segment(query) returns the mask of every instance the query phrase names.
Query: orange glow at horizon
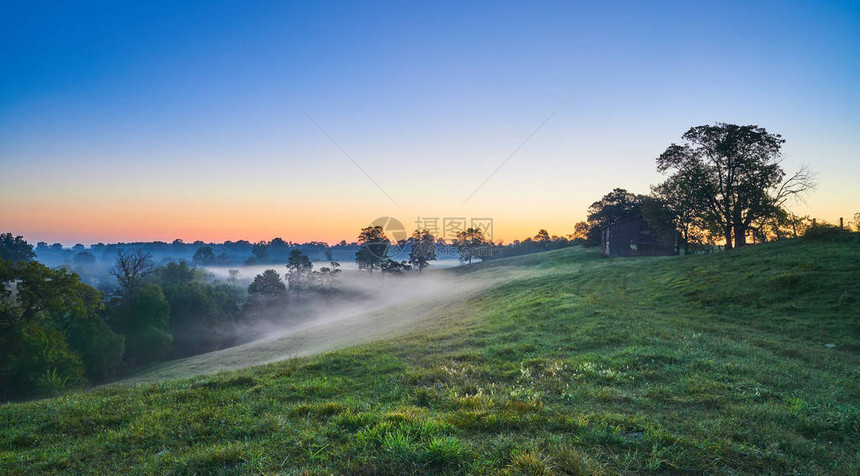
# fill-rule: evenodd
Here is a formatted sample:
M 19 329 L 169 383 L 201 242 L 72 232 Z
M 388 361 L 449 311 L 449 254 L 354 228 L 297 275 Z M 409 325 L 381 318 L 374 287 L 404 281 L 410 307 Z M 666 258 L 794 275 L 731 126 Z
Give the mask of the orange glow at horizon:
M 414 230 L 418 225 L 415 219 L 432 215 L 400 212 L 367 213 L 357 206 L 345 207 L 328 204 L 300 204 L 290 207 L 273 206 L 261 207 L 246 203 L 213 203 L 208 206 L 190 206 L 167 201 L 153 202 L 145 206 L 124 201 L 116 201 L 105 205 L 46 202 L 19 204 L 0 210 L 0 221 L 8 231 L 22 235 L 34 244 L 38 241 L 85 244 L 119 242 L 172 241 L 178 238 L 186 242 L 201 241 L 218 243 L 226 241 L 269 241 L 275 237 L 294 242 L 320 241 L 332 244 L 345 240 L 349 242 L 355 241 L 358 231 L 379 216 L 392 216 L 401 221 L 407 230 Z M 575 219 L 540 217 L 525 219 L 508 216 L 493 217 L 493 241 L 509 242 L 534 236 L 540 228 L 546 229 L 553 235 L 565 236 L 572 232 Z M 458 213 L 437 216 L 440 236 L 444 218 L 451 216 L 463 217 L 468 220 L 479 215 Z

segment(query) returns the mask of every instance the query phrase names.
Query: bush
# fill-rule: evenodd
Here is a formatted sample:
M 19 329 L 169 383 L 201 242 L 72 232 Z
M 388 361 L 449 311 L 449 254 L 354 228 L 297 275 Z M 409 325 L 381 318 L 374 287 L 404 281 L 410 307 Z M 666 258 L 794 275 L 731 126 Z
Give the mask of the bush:
M 12 346 L 5 349 L 0 364 L 0 397 L 4 398 L 54 395 L 66 388 L 84 384 L 84 366 L 80 359 L 69 347 L 63 334 L 55 329 L 31 322 L 4 327 L 3 331 L 12 338 L 6 342 Z
M 854 233 L 847 229 L 841 229 L 836 226 L 828 224 L 817 224 L 807 229 L 802 238 L 809 240 L 832 241 L 855 241 L 860 240 L 860 233 Z

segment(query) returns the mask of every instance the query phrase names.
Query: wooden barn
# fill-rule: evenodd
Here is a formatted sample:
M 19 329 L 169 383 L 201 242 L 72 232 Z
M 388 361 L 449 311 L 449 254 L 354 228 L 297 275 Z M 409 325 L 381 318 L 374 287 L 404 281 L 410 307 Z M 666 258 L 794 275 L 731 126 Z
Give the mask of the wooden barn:
M 677 233 L 672 230 L 658 231 L 651 227 L 645 219 L 637 217 L 614 224 L 602 229 L 601 251 L 604 257 L 651 256 L 666 256 L 676 254 L 677 246 Z

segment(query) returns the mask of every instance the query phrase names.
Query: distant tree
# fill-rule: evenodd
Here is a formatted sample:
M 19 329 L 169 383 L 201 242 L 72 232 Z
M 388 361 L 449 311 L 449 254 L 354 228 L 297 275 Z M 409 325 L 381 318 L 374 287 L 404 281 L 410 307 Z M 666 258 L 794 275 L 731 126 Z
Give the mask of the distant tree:
M 144 279 L 154 272 L 154 266 L 151 260 L 151 255 L 139 249 L 132 251 L 121 249 L 117 251 L 117 259 L 115 264 L 109 268 L 109 273 L 116 277 L 120 285 L 121 293 L 126 297 L 130 297 L 142 283 Z
M 158 281 L 163 287 L 168 286 L 185 285 L 191 283 L 195 278 L 195 269 L 190 267 L 184 262 L 170 262 L 165 265 L 160 267 L 155 270 L 155 274 Z
M 222 252 L 217 255 L 213 264 L 220 266 L 225 266 L 230 265 L 230 260 L 226 252 Z
M 533 239 L 536 243 L 542 248 L 546 249 L 550 244 L 552 240 L 549 234 L 546 229 L 540 229 Z
M 240 271 L 237 269 L 230 269 L 229 271 L 228 269 L 228 274 L 227 283 L 232 286 L 237 286 L 239 283 L 240 275 Z
M 214 264 L 216 260 L 216 256 L 212 248 L 208 246 L 202 246 L 198 248 L 192 258 L 192 262 L 198 266 L 202 266 Z
M 0 259 L 9 260 L 13 262 L 23 262 L 32 260 L 35 256 L 32 245 L 26 242 L 22 236 L 14 236 L 8 232 L 0 234 Z
M 581 244 L 585 242 L 588 236 L 589 226 L 586 221 L 582 221 L 575 223 L 573 232 L 570 236 L 571 240 Z
M 74 264 L 81 266 L 87 266 L 92 265 L 96 263 L 96 259 L 94 255 L 88 251 L 84 251 L 76 254 L 74 258 Z
M 776 214 L 788 198 L 804 193 L 814 187 L 814 178 L 810 168 L 803 167 L 788 179 L 780 165 L 781 147 L 785 141 L 781 135 L 768 133 L 765 129 L 754 125 L 740 126 L 732 124 L 718 124 L 693 127 L 682 136 L 685 141 L 683 145 L 672 144 L 657 159 L 658 170 L 664 173 L 671 173 L 670 177 L 690 188 L 684 192 L 696 205 L 701 207 L 700 218 L 714 226 L 725 240 L 727 248 L 744 246 L 750 225 L 758 218 Z
M 406 261 L 398 261 L 387 259 L 381 263 L 380 268 L 383 273 L 394 275 L 400 275 L 412 269 L 411 265 Z
M 289 248 L 289 244 L 286 241 L 279 237 L 275 237 L 269 242 L 268 246 L 270 250 L 273 249 L 284 249 Z
M 340 263 L 332 260 L 329 267 L 321 267 L 318 274 L 318 278 L 321 290 L 326 293 L 331 293 L 338 274 L 341 273 L 340 267 Z
M 296 291 L 297 296 L 301 294 L 301 289 L 306 286 L 310 278 L 313 265 L 309 258 L 297 249 L 293 249 L 290 253 L 287 264 L 289 288 Z
M 489 256 L 490 245 L 485 238 L 481 229 L 477 228 L 468 228 L 467 230 L 459 232 L 456 239 L 456 245 L 461 263 L 467 261 L 470 265 L 473 258 L 484 258 Z
M 279 274 L 275 270 L 269 269 L 256 276 L 248 288 L 249 295 L 258 295 L 275 297 L 287 294 L 286 293 L 287 289 Z
M 436 238 L 426 229 L 416 229 L 412 235 L 412 247 L 409 256 L 409 263 L 418 268 L 420 272 L 429 265 L 430 261 L 436 260 Z
M 261 241 L 252 245 L 251 251 L 255 258 L 256 262 L 261 264 L 269 262 L 269 256 L 268 251 L 269 245 L 265 241 Z
M 356 263 L 360 269 L 367 269 L 372 273 L 374 269 L 380 269 L 383 262 L 387 259 L 388 250 L 390 246 L 390 242 L 381 226 L 373 226 L 362 229 L 358 238 L 359 250 L 356 254 Z

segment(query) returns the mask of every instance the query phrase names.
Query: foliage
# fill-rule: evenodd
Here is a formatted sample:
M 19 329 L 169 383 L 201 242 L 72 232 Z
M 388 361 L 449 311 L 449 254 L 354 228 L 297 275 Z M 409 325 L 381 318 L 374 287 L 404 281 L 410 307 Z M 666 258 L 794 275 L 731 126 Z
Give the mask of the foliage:
M 309 258 L 297 249 L 292 249 L 286 266 L 288 270 L 288 282 L 289 288 L 295 290 L 298 296 L 303 288 L 307 287 L 312 278 L 312 273 L 313 265 Z
M 469 228 L 464 231 L 459 232 L 455 241 L 460 261 L 471 264 L 473 258 L 483 259 L 491 255 L 491 247 L 492 243 L 487 241 L 483 234 L 482 230 L 478 228 Z
M 163 291 L 170 308 L 170 333 L 173 337 L 174 356 L 182 356 L 214 350 L 222 347 L 234 338 L 233 325 L 239 317 L 239 310 L 234 300 L 224 290 L 206 284 L 190 282 L 183 284 L 165 285 Z
M 251 249 L 253 256 L 254 261 L 261 264 L 266 263 L 270 261 L 268 252 L 269 246 L 265 241 L 261 241 L 254 244 Z
M 329 267 L 321 267 L 316 276 L 319 288 L 323 293 L 328 294 L 332 293 L 334 290 L 334 285 L 337 280 L 337 276 L 343 271 L 340 269 L 341 264 L 335 261 L 331 261 Z
M 216 256 L 211 246 L 201 246 L 196 251 L 192 258 L 193 263 L 197 265 L 211 265 L 216 263 Z
M 119 373 L 125 352 L 125 337 L 112 331 L 109 325 L 100 316 L 95 316 L 84 319 L 77 319 L 71 322 L 66 332 L 68 342 L 70 347 L 78 353 L 84 365 L 86 377 L 93 382 L 102 382 Z
M 544 235 L 545 230 L 540 230 L 534 238 L 527 238 L 521 241 L 517 240 L 507 245 L 501 244 L 491 246 L 492 254 L 484 259 L 497 259 L 510 257 L 559 249 L 566 247 L 584 243 L 584 239 L 569 239 L 564 237 Z
M 35 256 L 32 245 L 26 242 L 22 236 L 14 236 L 9 232 L 0 234 L 0 259 L 7 260 L 14 262 L 24 262 L 32 260 Z
M 814 226 L 808 227 L 802 237 L 807 240 L 834 241 L 840 241 L 855 242 L 860 241 L 860 232 L 851 232 L 850 230 L 842 229 L 837 226 L 826 223 L 819 223 Z
M 364 269 L 368 270 L 372 273 L 374 269 L 381 269 L 382 264 L 388 259 L 388 250 L 390 246 L 390 242 L 381 226 L 371 226 L 362 229 L 358 238 L 358 242 L 361 247 L 355 254 L 355 260 L 359 269 Z
M 75 265 L 82 266 L 90 266 L 95 264 L 96 260 L 95 256 L 91 253 L 87 251 L 83 251 L 75 254 L 74 261 Z
M 0 398 L 42 395 L 59 391 L 66 386 L 77 386 L 86 382 L 84 375 L 94 380 L 103 378 L 116 368 L 122 354 L 122 337 L 112 333 L 102 319 L 102 294 L 81 282 L 77 275 L 65 269 L 51 269 L 35 261 L 15 263 L 0 259 L 0 359 Z
M 420 272 L 429 265 L 430 261 L 436 261 L 436 238 L 426 229 L 416 229 L 411 236 L 411 250 L 409 256 L 409 263 L 418 268 Z
M 381 263 L 380 268 L 383 273 L 394 275 L 400 275 L 412 269 L 412 266 L 406 261 L 397 261 L 390 259 L 386 259 Z
M 286 294 L 286 286 L 281 279 L 280 275 L 275 270 L 269 269 L 256 276 L 248 288 L 249 295 L 278 296 Z
M 780 164 L 781 148 L 785 141 L 781 135 L 768 133 L 765 129 L 754 125 L 742 126 L 732 124 L 719 123 L 691 128 L 683 135 L 684 145 L 671 144 L 657 159 L 658 170 L 664 173 L 671 173 L 669 182 L 663 185 L 662 196 L 669 201 L 679 220 L 688 220 L 692 216 L 717 229 L 726 242 L 727 248 L 743 246 L 746 242 L 746 234 L 753 222 L 762 217 L 774 215 L 785 203 L 788 198 L 802 194 L 814 186 L 813 173 L 805 167 L 786 179 Z
M 67 387 L 80 385 L 85 382 L 84 375 L 84 367 L 78 355 L 70 349 L 63 333 L 48 323 L 40 323 L 35 321 L 2 322 L 0 326 L 4 347 L 0 355 L 0 399 L 13 397 L 54 395 Z
M 181 286 L 189 284 L 196 279 L 200 278 L 199 272 L 193 268 L 189 267 L 185 262 L 170 262 L 165 265 L 160 267 L 155 270 L 155 277 L 162 287 L 173 286 Z
M 162 290 L 156 283 L 146 283 L 139 286 L 134 293 L 124 298 L 120 305 L 114 309 L 111 323 L 118 332 L 126 336 L 126 359 L 133 365 L 141 365 L 155 361 L 168 354 L 172 344 L 173 338 L 169 331 L 170 321 L 170 306 Z

